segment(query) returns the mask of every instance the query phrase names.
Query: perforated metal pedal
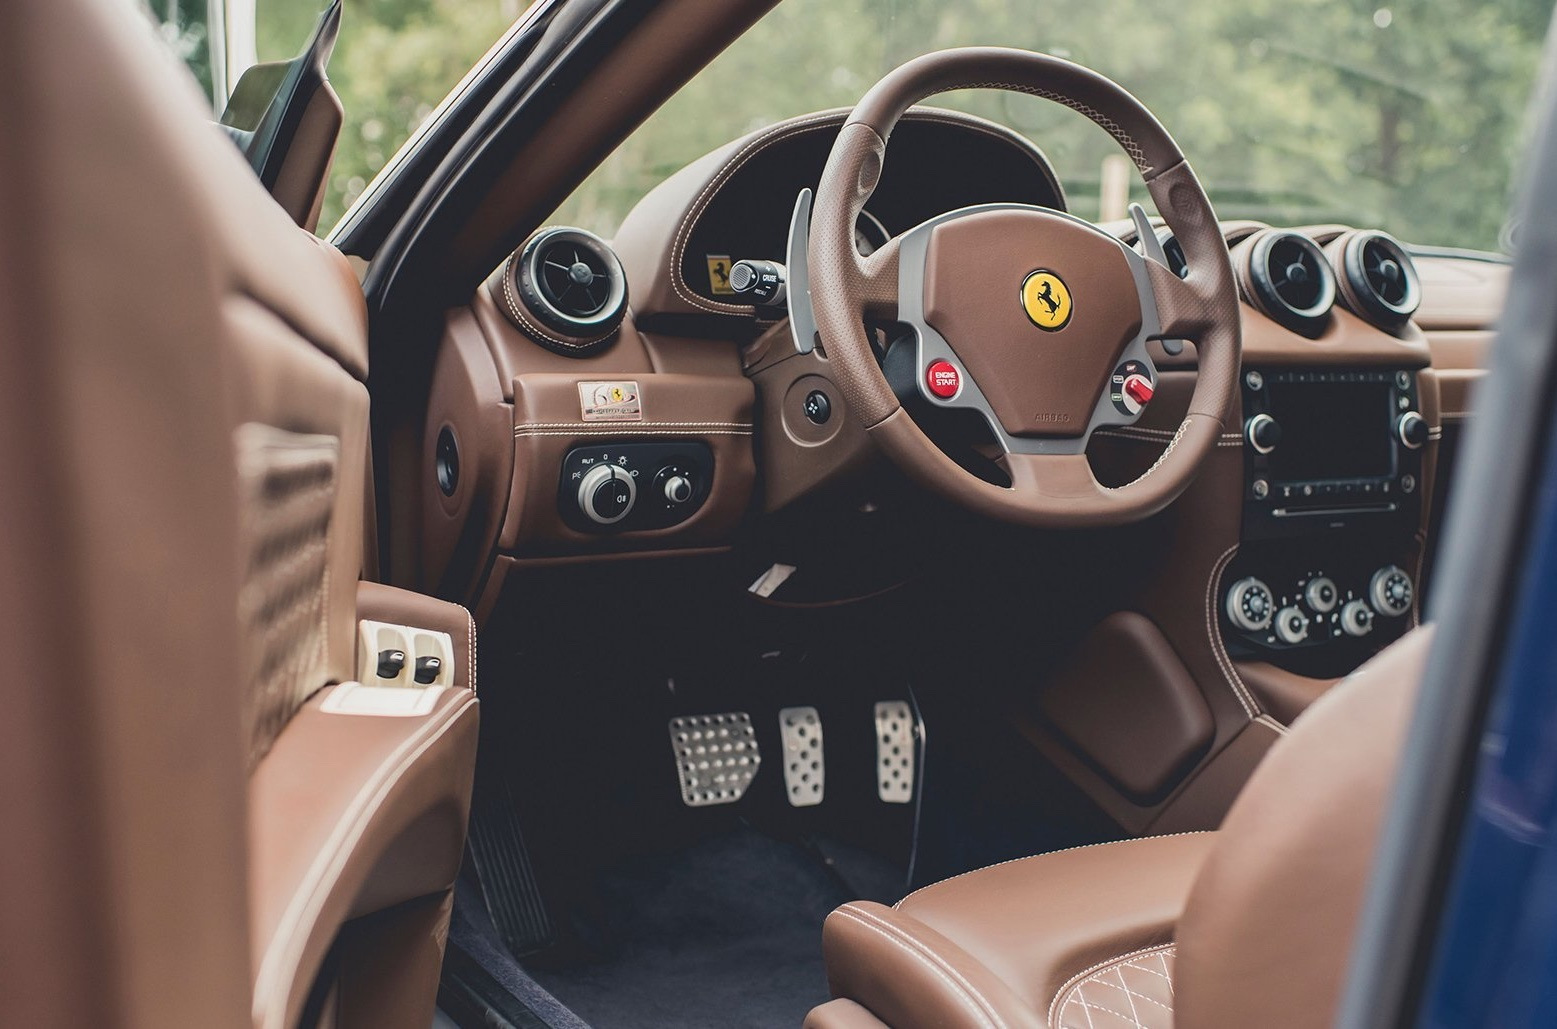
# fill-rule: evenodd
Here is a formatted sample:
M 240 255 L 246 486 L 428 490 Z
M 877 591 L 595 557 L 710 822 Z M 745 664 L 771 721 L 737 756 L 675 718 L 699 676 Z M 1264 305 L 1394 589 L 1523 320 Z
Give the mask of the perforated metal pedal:
M 819 805 L 824 798 L 825 776 L 822 724 L 816 707 L 800 706 L 781 709 L 779 713 L 780 732 L 783 746 L 784 778 L 787 797 L 792 806 L 798 807 Z
M 742 798 L 754 778 L 762 759 L 749 715 L 743 711 L 720 714 L 675 717 L 669 721 L 670 738 L 677 762 L 683 802 L 690 808 L 732 803 Z
M 912 800 L 915 780 L 915 721 L 909 704 L 904 701 L 876 702 L 875 709 L 878 796 L 882 801 L 890 803 L 907 803 Z

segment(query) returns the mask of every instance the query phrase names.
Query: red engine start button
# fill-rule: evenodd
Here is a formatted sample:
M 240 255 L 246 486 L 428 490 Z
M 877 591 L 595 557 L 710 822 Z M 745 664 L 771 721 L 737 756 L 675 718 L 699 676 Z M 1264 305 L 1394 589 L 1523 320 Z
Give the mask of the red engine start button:
M 927 367 L 925 375 L 927 388 L 932 395 L 941 399 L 950 399 L 959 392 L 961 383 L 959 371 L 954 365 L 943 359 L 937 359 Z

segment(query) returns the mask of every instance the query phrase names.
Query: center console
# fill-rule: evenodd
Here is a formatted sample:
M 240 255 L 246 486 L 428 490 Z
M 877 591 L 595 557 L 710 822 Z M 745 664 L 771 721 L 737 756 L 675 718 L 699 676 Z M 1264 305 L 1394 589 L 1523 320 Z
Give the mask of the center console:
M 1376 525 L 1387 519 L 1414 532 L 1420 505 L 1416 496 L 1422 482 L 1422 449 L 1429 439 L 1429 425 L 1420 411 L 1416 374 L 1403 370 L 1284 370 L 1246 371 L 1243 381 L 1245 467 L 1244 538 L 1278 538 L 1345 525 Z
M 1423 451 L 1431 435 L 1423 414 L 1417 374 L 1407 369 L 1247 369 L 1242 380 L 1244 479 L 1241 545 L 1222 577 L 1221 622 L 1231 656 L 1271 661 L 1311 675 L 1343 674 L 1410 627 L 1418 593 L 1414 572 L 1422 521 L 1424 474 Z

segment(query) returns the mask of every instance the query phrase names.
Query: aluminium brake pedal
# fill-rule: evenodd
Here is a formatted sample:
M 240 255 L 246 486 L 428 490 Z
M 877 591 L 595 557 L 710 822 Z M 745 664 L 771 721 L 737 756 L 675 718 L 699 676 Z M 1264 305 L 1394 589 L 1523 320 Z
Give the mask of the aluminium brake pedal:
M 780 734 L 783 745 L 784 779 L 787 800 L 794 807 L 813 806 L 821 803 L 824 797 L 825 773 L 822 726 L 817 709 L 811 706 L 799 706 L 781 709 L 779 713 Z
M 749 714 L 743 711 L 718 714 L 674 717 L 669 721 L 669 733 L 677 764 L 683 802 L 688 808 L 734 803 L 742 798 L 757 772 L 762 759 Z
M 877 702 L 875 706 L 878 796 L 883 802 L 905 804 L 911 801 L 914 795 L 916 742 L 915 719 L 909 703 L 900 700 Z

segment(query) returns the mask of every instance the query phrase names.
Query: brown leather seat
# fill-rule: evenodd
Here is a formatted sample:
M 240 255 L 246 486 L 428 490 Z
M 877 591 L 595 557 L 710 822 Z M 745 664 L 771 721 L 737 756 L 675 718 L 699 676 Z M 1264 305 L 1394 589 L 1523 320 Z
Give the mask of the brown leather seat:
M 811 1011 L 807 1029 L 954 1027 L 1096 1029 L 1324 1026 L 1331 1023 L 1385 803 L 1431 633 L 1420 629 L 1387 650 L 1313 706 L 1261 764 L 1218 832 L 1138 839 L 1042 855 L 968 873 L 918 891 L 891 908 L 866 902 L 847 904 L 829 915 L 823 931 L 832 1001 Z
M 201 106 L 186 74 L 161 50 L 136 5 L 67 0 L 0 3 L 0 91 L 7 99 L 7 145 L 0 152 L 0 425 L 6 485 L 0 489 L 0 649 L 13 663 L 0 698 L 0 991 L 7 1023 L 43 1026 L 429 1025 L 455 878 L 462 851 L 477 733 L 473 623 L 461 607 L 358 581 L 370 557 L 366 309 L 346 258 L 292 224 Z M 360 616 L 448 633 L 455 665 L 450 685 L 376 693 L 355 686 Z

